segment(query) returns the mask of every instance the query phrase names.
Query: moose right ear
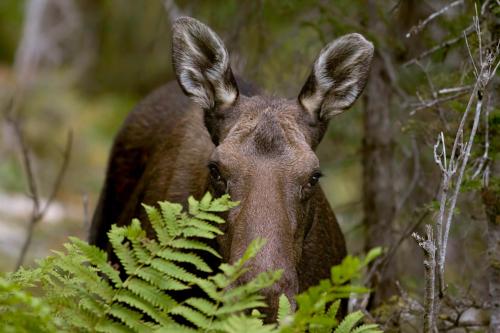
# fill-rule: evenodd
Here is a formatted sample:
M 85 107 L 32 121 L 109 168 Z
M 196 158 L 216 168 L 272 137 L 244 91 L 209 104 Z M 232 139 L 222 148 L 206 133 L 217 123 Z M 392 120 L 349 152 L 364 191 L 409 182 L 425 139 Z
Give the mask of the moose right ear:
M 201 107 L 206 110 L 218 107 L 226 107 L 232 105 L 236 100 L 239 94 L 237 85 L 229 63 L 229 55 L 221 39 L 208 27 L 195 19 L 187 17 L 181 17 L 174 22 L 172 30 L 173 38 L 172 52 L 173 66 L 178 82 L 186 95 Z
M 314 64 L 310 75 L 299 95 L 298 99 L 303 108 L 316 119 L 327 121 L 333 116 L 349 109 L 359 96 L 365 87 L 373 56 L 374 50 L 373 44 L 367 40 L 361 35 L 356 33 L 352 33 L 341 37 L 335 40 L 323 48 Z

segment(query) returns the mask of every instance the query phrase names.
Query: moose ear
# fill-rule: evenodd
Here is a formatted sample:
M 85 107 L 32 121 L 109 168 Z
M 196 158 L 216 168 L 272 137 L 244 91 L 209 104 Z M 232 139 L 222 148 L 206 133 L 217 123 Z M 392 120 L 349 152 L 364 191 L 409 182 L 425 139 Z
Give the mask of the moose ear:
M 327 120 L 333 116 L 342 112 L 350 107 L 356 100 L 364 89 L 370 68 L 374 50 L 373 44 L 365 39 L 362 35 L 354 33 L 340 37 L 323 48 L 313 66 L 311 74 L 300 92 L 298 99 L 303 108 L 317 119 Z
M 172 30 L 173 38 L 172 55 L 174 70 L 178 81 L 185 94 L 204 109 L 228 106 L 235 102 L 238 96 L 238 88 L 229 63 L 229 56 L 221 39 L 208 27 L 195 19 L 187 17 L 181 17 L 174 22 Z

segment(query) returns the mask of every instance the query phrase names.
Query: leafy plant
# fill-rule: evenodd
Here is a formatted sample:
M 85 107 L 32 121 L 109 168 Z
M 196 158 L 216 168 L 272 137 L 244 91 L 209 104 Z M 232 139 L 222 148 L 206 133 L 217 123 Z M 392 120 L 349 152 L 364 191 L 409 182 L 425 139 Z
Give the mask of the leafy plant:
M 240 260 L 233 264 L 222 264 L 215 274 L 200 254 L 220 257 L 218 253 L 201 240 L 214 238 L 222 233 L 216 224 L 225 223 L 217 214 L 238 205 L 226 196 L 214 199 L 207 193 L 199 202 L 190 197 L 188 212 L 182 212 L 182 205 L 166 202 L 158 202 L 158 208 L 143 205 L 156 237 L 149 239 L 136 218 L 130 225 L 122 227 L 113 226 L 109 234 L 109 240 L 125 274 L 109 263 L 105 252 L 77 238 L 70 238 L 65 253 L 57 252 L 52 256 L 41 260 L 34 270 L 21 269 L 0 282 L 0 320 L 4 314 L 11 314 L 12 321 L 1 321 L 2 332 L 19 327 L 15 332 L 37 332 L 31 329 L 34 325 L 41 332 L 243 332 L 265 333 L 270 332 L 331 332 L 334 327 L 338 333 L 379 332 L 374 325 L 364 325 L 354 328 L 363 316 L 360 312 L 351 313 L 339 324 L 335 318 L 340 305 L 340 299 L 356 292 L 368 292 L 365 288 L 347 283 L 359 276 L 361 269 L 381 251 L 371 251 L 364 260 L 349 256 L 338 266 L 332 268 L 331 278 L 297 296 L 298 311 L 292 314 L 290 303 L 284 295 L 280 298 L 278 324 L 264 324 L 257 309 L 266 306 L 260 291 L 278 281 L 282 271 L 263 272 L 246 284 L 238 285 L 234 283 L 246 270 L 245 263 L 256 255 L 265 242 L 259 239 L 252 242 Z M 181 302 L 172 297 L 172 293 L 188 290 L 199 287 L 207 297 L 191 297 Z M 41 288 L 42 295 L 39 299 L 32 296 L 25 290 L 33 286 Z M 180 324 L 187 321 L 191 326 Z M 17 300 L 10 295 L 17 295 Z

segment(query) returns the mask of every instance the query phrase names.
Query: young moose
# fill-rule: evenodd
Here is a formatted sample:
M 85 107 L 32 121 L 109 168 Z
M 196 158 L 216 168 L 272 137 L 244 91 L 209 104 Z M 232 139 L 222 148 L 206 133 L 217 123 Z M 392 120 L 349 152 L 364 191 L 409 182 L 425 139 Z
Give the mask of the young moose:
M 92 222 L 90 242 L 110 251 L 106 234 L 112 224 L 125 225 L 135 216 L 146 222 L 141 202 L 152 205 L 161 200 L 186 203 L 189 194 L 200 198 L 208 189 L 215 197 L 228 192 L 232 199 L 241 203 L 226 215 L 225 234 L 217 240 L 217 247 L 226 262 L 232 262 L 238 259 L 252 240 L 259 237 L 267 239 L 267 243 L 241 280 L 246 281 L 262 271 L 284 269 L 281 281 L 264 292 L 269 306 L 266 312 L 269 321 L 275 318 L 279 296 L 284 293 L 293 303 L 293 296 L 329 276 L 330 267 L 340 262 L 346 253 L 344 239 L 335 217 L 318 182 L 321 175 L 318 159 L 314 152 L 326 131 L 330 118 L 349 108 L 362 92 L 366 82 L 373 54 L 373 45 L 359 34 L 345 35 L 327 45 L 320 53 L 305 84 L 296 99 L 287 99 L 261 95 L 235 77 L 230 66 L 228 53 L 219 37 L 209 28 L 195 19 L 182 16 L 173 25 L 173 63 L 177 80 L 161 87 L 140 103 L 128 117 L 114 142 L 104 187 Z

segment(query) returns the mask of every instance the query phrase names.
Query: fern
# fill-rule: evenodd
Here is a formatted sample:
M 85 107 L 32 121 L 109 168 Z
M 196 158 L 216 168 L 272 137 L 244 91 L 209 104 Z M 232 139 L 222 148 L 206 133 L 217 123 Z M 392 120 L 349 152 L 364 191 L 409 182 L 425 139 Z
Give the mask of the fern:
M 202 241 L 214 238 L 221 234 L 218 224 L 225 223 L 217 214 L 238 205 L 226 196 L 215 199 L 208 193 L 199 201 L 189 197 L 189 211 L 183 212 L 181 205 L 161 201 L 157 207 L 143 205 L 156 237 L 152 239 L 148 238 L 139 220 L 134 219 L 129 226 L 119 227 L 113 226 L 108 235 L 110 243 L 126 276 L 121 275 L 118 267 L 111 265 L 105 252 L 76 238 L 71 238 L 64 250 L 42 260 L 34 270 L 22 269 L 10 275 L 8 279 L 0 279 L 0 331 L 11 332 L 185 332 L 242 332 L 266 333 L 275 332 L 330 332 L 335 328 L 338 333 L 370 333 L 379 332 L 374 324 L 355 327 L 362 317 L 361 313 L 349 314 L 340 325 L 336 318 L 341 299 L 354 292 L 367 292 L 364 287 L 344 283 L 358 278 L 362 268 L 377 255 L 377 251 L 371 252 L 362 260 L 356 257 L 347 257 L 339 266 L 332 268 L 331 278 L 310 289 L 296 298 L 298 310 L 292 314 L 290 303 L 284 295 L 279 300 L 278 324 L 264 324 L 257 309 L 266 306 L 260 291 L 270 286 L 280 278 L 282 271 L 264 272 L 244 285 L 236 285 L 235 281 L 246 272 L 245 264 L 256 255 L 266 241 L 258 239 L 251 243 L 240 260 L 232 264 L 222 264 L 215 274 L 204 259 L 207 255 L 220 258 L 219 254 Z M 199 287 L 207 296 L 203 298 L 192 297 L 180 302 L 170 295 L 174 292 Z M 32 297 L 26 289 L 39 286 L 43 295 L 39 298 Z M 8 318 L 16 318 L 19 329 Z M 182 325 L 178 322 L 189 322 L 190 327 Z

